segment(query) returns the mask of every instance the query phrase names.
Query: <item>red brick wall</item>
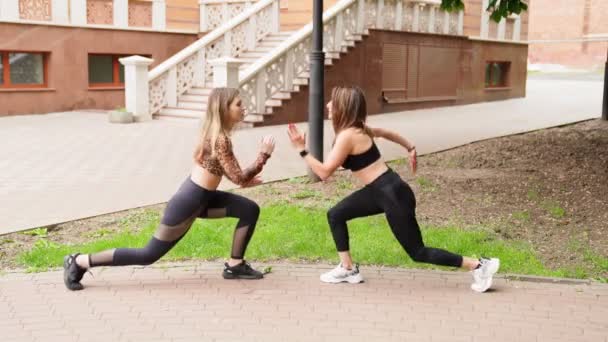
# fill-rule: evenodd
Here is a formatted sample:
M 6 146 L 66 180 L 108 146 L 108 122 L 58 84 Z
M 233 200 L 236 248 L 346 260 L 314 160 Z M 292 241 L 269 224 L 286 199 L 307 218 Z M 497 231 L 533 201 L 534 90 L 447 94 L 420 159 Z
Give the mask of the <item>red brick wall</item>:
M 347 84 L 360 86 L 365 91 L 369 114 L 375 114 L 422 108 L 455 105 L 520 97 L 525 97 L 527 45 L 523 44 L 481 41 L 458 37 L 379 30 L 370 30 L 370 34 L 363 41 L 359 42 L 331 66 L 325 67 L 325 102 L 329 99 L 331 88 L 337 85 Z M 421 101 L 406 103 L 387 103 L 382 96 L 383 44 L 402 44 L 430 48 L 435 51 L 438 55 L 421 63 L 420 72 L 417 77 L 419 81 L 418 90 L 422 92 L 421 96 L 445 95 L 449 93 L 456 93 L 456 99 Z M 276 109 L 273 115 L 268 116 L 262 125 L 272 125 L 306 121 L 308 109 L 308 86 L 303 86 L 300 92 L 293 93 L 291 99 L 283 102 L 283 106 Z M 512 63 L 508 80 L 508 87 L 489 90 L 485 88 L 485 66 L 487 61 L 504 61 Z M 454 67 L 454 82 L 448 82 L 442 77 L 438 77 L 433 70 L 433 63 L 440 63 L 445 61 Z M 446 83 L 451 83 L 452 89 L 446 89 Z
M 154 60 L 152 67 L 167 59 L 197 39 L 195 34 L 183 34 L 84 28 L 0 23 L 0 51 L 20 51 L 43 52 L 48 54 L 48 88 L 31 90 L 23 89 L 0 89 L 0 116 L 20 114 L 38 114 L 79 109 L 112 109 L 124 105 L 124 88 L 107 89 L 99 88 L 89 88 L 88 75 L 88 54 L 94 53 L 111 54 L 138 54 L 151 56 Z
M 531 63 L 541 63 L 560 64 L 572 67 L 585 68 L 592 68 L 604 65 L 608 47 L 608 41 L 599 42 L 581 42 L 585 35 L 604 34 L 608 40 L 608 0 L 535 0 L 530 3 L 530 15 L 529 38 L 530 42 L 529 53 L 529 59 Z

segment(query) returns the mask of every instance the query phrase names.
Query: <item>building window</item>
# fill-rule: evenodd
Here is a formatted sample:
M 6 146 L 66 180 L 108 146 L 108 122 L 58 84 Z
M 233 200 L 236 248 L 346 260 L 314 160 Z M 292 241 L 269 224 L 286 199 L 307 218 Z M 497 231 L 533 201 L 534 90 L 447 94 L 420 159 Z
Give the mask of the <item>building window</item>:
M 89 84 L 93 87 L 120 87 L 124 86 L 124 67 L 119 61 L 119 59 L 125 56 L 119 55 L 110 55 L 90 54 L 88 57 L 88 64 Z
M 494 61 L 486 63 L 485 78 L 485 87 L 487 88 L 508 87 L 508 78 L 510 67 L 510 62 L 499 62 Z
M 22 52 L 18 52 L 0 51 L 0 88 L 37 88 L 46 86 L 46 53 Z

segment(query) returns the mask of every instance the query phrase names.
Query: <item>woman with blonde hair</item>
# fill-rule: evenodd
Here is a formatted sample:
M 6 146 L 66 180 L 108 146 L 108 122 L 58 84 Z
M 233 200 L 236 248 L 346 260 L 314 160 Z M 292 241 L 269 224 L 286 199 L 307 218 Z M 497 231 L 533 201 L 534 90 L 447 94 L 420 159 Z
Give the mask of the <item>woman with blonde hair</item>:
M 167 204 L 162 219 L 153 236 L 144 248 L 118 248 L 87 255 L 76 253 L 64 257 L 64 283 L 69 290 L 80 290 L 84 288 L 80 282 L 85 272 L 92 267 L 103 266 L 147 265 L 155 262 L 168 252 L 188 231 L 196 218 L 209 218 L 234 217 L 239 219 L 234 233 L 230 260 L 224 264 L 223 277 L 227 279 L 259 279 L 263 277 L 262 273 L 254 269 L 243 259 L 245 251 L 254 231 L 258 218 L 260 209 L 256 203 L 242 196 L 217 190 L 223 175 L 236 184 L 244 187 L 260 184 L 261 180 L 257 177 L 274 150 L 275 142 L 273 137 L 267 136 L 262 139 L 257 158 L 250 167 L 242 170 L 233 153 L 230 135 L 236 124 L 242 120 L 244 115 L 244 107 L 237 90 L 230 88 L 216 88 L 211 92 L 198 146 L 194 154 L 194 165 L 190 174 Z
M 305 134 L 301 134 L 294 125 L 289 125 L 288 134 L 292 143 L 314 173 L 324 180 L 331 176 L 339 166 L 350 169 L 352 173 L 364 186 L 341 201 L 327 212 L 328 220 L 341 262 L 335 269 L 321 275 L 320 280 L 329 283 L 358 283 L 364 281 L 357 264 L 354 265 L 350 254 L 347 221 L 357 218 L 384 213 L 395 237 L 408 254 L 414 261 L 446 266 L 461 267 L 472 271 L 474 280 L 471 288 L 478 292 L 484 292 L 492 285 L 492 275 L 498 271 L 499 259 L 476 259 L 460 256 L 444 250 L 425 246 L 415 215 L 416 199 L 409 185 L 385 164 L 375 143 L 373 138 L 384 138 L 407 148 L 412 172 L 416 171 L 416 149 L 414 145 L 396 132 L 390 130 L 366 126 L 367 114 L 365 96 L 359 87 L 336 87 L 332 90 L 331 99 L 326 106 L 336 135 L 332 149 L 326 161 L 322 163 L 309 154 L 305 147 Z

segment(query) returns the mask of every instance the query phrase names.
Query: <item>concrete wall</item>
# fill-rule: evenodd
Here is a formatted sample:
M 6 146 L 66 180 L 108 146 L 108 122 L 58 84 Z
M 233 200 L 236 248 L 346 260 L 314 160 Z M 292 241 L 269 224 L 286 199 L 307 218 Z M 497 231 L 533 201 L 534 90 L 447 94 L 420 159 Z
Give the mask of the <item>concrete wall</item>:
M 93 53 L 150 55 L 155 61 L 152 67 L 173 55 L 196 39 L 195 34 L 178 34 L 98 29 L 59 27 L 39 25 L 13 24 L 1 23 L 0 28 L 0 51 L 27 51 L 48 53 L 48 89 L 0 89 L 0 115 L 45 113 L 78 109 L 111 109 L 124 105 L 124 88 L 100 89 L 89 88 L 88 77 L 88 54 Z
M 371 30 L 369 36 L 360 42 L 332 66 L 326 66 L 325 75 L 325 101 L 329 101 L 330 91 L 333 86 L 344 84 L 358 85 L 365 90 L 369 114 L 375 114 L 406 110 L 498 100 L 525 96 L 527 44 L 490 42 L 470 39 L 463 37 L 455 37 L 377 30 Z M 387 103 L 382 94 L 383 44 L 405 44 L 419 48 L 421 55 L 419 66 L 417 89 L 419 98 L 412 101 L 400 103 Z M 262 124 L 267 125 L 306 121 L 308 109 L 308 87 L 305 86 L 281 107 Z M 497 89 L 485 89 L 485 65 L 487 61 L 507 61 L 511 63 L 508 87 Z M 446 99 L 448 94 L 455 94 L 455 99 Z M 442 72 L 437 74 L 438 67 Z M 425 97 L 432 99 L 425 101 Z

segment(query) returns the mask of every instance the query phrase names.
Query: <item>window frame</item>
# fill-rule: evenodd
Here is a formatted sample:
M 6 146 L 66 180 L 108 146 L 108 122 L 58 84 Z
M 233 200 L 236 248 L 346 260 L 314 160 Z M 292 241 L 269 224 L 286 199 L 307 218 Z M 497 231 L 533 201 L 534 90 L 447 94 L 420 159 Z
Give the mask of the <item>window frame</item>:
M 484 77 L 484 89 L 493 89 L 510 88 L 510 77 L 511 61 L 499 60 L 489 60 L 485 62 Z M 486 84 L 486 80 L 488 77 L 487 73 L 488 65 L 495 64 L 496 63 L 507 67 L 505 68 L 500 67 L 503 75 L 503 82 L 498 85 Z M 489 78 L 491 83 L 492 78 L 493 74 L 492 71 L 493 69 L 490 65 L 489 71 L 490 73 Z
M 0 90 L 11 89 L 41 89 L 48 88 L 48 60 L 49 52 L 42 51 L 20 50 L 0 50 L 0 63 L 3 67 L 3 76 L 4 82 L 0 86 Z M 12 84 L 10 77 L 10 67 L 9 54 L 13 53 L 19 53 L 38 54 L 42 55 L 43 78 L 43 82 L 40 84 L 33 83 L 29 84 Z
M 124 88 L 125 84 L 120 82 L 120 64 L 119 59 L 130 55 L 115 54 L 109 53 L 87 53 L 87 83 L 89 88 Z M 91 83 L 89 78 L 90 66 L 89 60 L 91 56 L 112 56 L 112 75 L 113 83 Z

